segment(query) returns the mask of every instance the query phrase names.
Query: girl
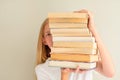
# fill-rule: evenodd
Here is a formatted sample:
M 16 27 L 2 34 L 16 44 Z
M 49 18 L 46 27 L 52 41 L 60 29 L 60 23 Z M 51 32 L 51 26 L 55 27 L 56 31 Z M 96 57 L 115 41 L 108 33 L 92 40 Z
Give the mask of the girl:
M 43 23 L 41 27 L 40 33 L 39 36 L 37 48 L 37 65 L 35 69 L 37 78 L 37 80 L 92 80 L 92 72 L 93 70 L 84 71 L 80 70 L 80 66 L 78 66 L 75 70 L 67 68 L 63 69 L 61 69 L 57 67 L 50 67 L 48 66 L 48 62 L 50 55 L 50 46 L 51 48 L 53 43 L 52 40 L 52 35 L 51 35 L 48 23 L 48 19 L 46 19 Z M 94 24 L 93 17 L 91 13 L 89 11 L 85 10 L 79 10 L 81 11 L 76 11 L 74 12 L 87 13 L 89 17 L 88 22 L 88 27 L 89 29 L 92 33 L 96 40 L 96 44 L 97 43 L 100 55 L 99 58 L 100 56 L 100 61 L 97 62 L 97 66 L 95 70 L 96 71 L 107 77 L 113 77 L 115 72 L 114 69 L 112 61 L 108 51 L 107 50 L 101 40 L 98 34 L 95 29 Z M 78 78 L 74 77 L 74 76 L 78 76 L 76 77 Z M 76 74 L 77 72 L 77 75 Z

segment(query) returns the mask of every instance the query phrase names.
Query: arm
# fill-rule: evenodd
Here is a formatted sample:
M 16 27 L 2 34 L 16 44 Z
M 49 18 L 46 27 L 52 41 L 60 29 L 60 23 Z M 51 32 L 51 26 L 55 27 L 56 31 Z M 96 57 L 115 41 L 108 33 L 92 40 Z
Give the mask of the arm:
M 115 73 L 113 64 L 112 60 L 110 56 L 110 54 L 102 42 L 102 41 L 99 36 L 97 32 L 96 31 L 95 26 L 94 28 L 94 23 L 92 14 L 90 12 L 86 11 L 89 15 L 89 20 L 88 27 L 92 33 L 96 40 L 96 44 L 97 43 L 100 54 L 100 56 L 101 60 L 97 62 L 97 66 L 96 71 L 106 76 L 107 77 L 113 77 Z
M 92 15 L 89 11 L 85 10 L 81 10 L 79 11 L 74 11 L 77 12 L 81 12 L 88 13 L 89 18 L 88 27 L 92 33 L 96 40 L 96 44 L 97 43 L 100 54 L 100 56 L 101 60 L 97 62 L 97 66 L 96 71 L 106 76 L 107 77 L 113 77 L 113 76 L 115 73 L 114 68 L 110 55 L 108 51 L 104 45 L 97 32 L 96 31 L 94 24 L 93 16 Z
M 93 17 L 91 13 L 86 10 L 82 10 L 78 11 L 74 11 L 77 12 L 81 12 L 88 13 L 89 17 L 88 27 L 92 33 L 96 40 L 96 44 L 97 43 L 100 54 L 101 60 L 97 62 L 97 66 L 96 71 L 102 74 L 103 75 L 105 75 L 107 77 L 113 77 L 115 73 L 112 61 L 110 55 L 108 51 L 102 42 L 97 32 L 96 31 L 94 24 Z M 72 71 L 70 69 L 65 71 L 62 70 L 61 75 L 61 80 L 68 80 L 70 72 Z M 85 71 L 80 71 L 79 67 L 75 70 L 74 71 L 81 73 Z
M 98 45 L 99 53 L 100 51 L 100 56 L 101 60 L 97 62 L 97 66 L 96 71 L 97 71 L 104 75 L 108 77 L 113 77 L 114 73 L 115 73 L 112 61 L 110 55 L 108 51 L 102 42 L 97 32 L 93 29 L 91 29 L 94 37 L 95 37 L 97 45 Z

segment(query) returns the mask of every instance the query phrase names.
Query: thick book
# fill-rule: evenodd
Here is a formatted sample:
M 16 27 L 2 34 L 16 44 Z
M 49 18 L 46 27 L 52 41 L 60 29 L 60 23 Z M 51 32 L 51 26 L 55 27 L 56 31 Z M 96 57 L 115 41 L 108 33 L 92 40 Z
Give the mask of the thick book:
M 77 41 L 82 42 L 95 42 L 95 38 L 93 37 L 53 37 L 53 42 L 56 41 L 69 41 L 67 42 L 72 41 L 73 41 L 76 42 L 74 41 L 79 42 Z
M 49 23 L 49 28 L 52 29 L 59 29 L 63 28 L 61 29 L 68 28 L 70 29 L 71 27 L 71 29 L 75 28 L 73 29 L 78 28 L 87 28 L 87 24 L 75 23 Z
M 51 53 L 57 53 L 55 54 L 59 53 L 57 54 L 62 53 L 72 54 L 70 53 L 75 54 L 79 54 L 77 53 L 82 54 L 97 54 L 97 49 L 89 48 L 81 48 L 83 47 L 79 48 L 56 48 L 52 47 L 51 49 Z
M 73 68 L 74 69 L 78 67 L 79 65 L 80 67 L 80 69 L 92 69 L 96 68 L 96 62 L 89 63 L 83 62 L 75 62 L 63 61 L 53 60 L 49 60 L 49 64 L 48 65 L 53 67 L 57 67 L 68 68 Z
M 70 34 L 68 33 L 77 34 L 90 34 L 90 32 L 88 28 L 82 28 L 84 29 L 79 28 L 77 29 L 51 29 L 51 33 L 54 34 Z
M 51 57 L 50 58 L 51 60 L 55 60 L 68 61 L 82 62 L 97 62 L 98 60 L 98 54 L 76 54 L 72 53 L 70 54 L 62 53 L 58 54 L 54 53 L 51 53 Z
M 85 24 L 86 23 L 87 25 L 88 19 L 86 18 L 49 18 L 49 23 L 80 23 Z
M 80 48 L 81 47 L 86 48 L 84 47 L 89 48 L 97 48 L 97 47 L 96 43 L 90 42 L 81 42 L 77 41 L 79 42 L 68 41 L 70 42 L 66 41 L 54 41 L 53 43 L 53 47 L 56 48 L 61 48 L 59 47 L 64 48 Z
M 86 13 L 79 13 L 67 12 L 62 13 L 58 12 L 60 13 L 56 12 L 57 13 L 53 12 L 55 13 L 48 13 L 48 18 L 88 18 L 88 14 Z

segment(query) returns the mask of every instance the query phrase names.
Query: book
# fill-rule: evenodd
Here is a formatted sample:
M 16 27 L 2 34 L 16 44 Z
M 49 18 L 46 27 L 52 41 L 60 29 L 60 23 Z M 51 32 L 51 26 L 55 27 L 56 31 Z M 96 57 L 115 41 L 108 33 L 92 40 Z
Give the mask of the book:
M 88 19 L 86 18 L 49 18 L 49 23 L 86 23 L 87 25 Z
M 57 54 L 61 53 L 65 53 L 68 54 L 66 53 L 71 54 L 71 53 L 74 54 L 79 54 L 77 53 L 82 54 L 97 54 L 97 53 L 96 49 L 90 48 L 81 48 L 83 47 L 79 48 L 56 48 L 52 47 L 51 49 L 51 53 L 57 53 L 55 54 L 59 53 Z
M 89 35 L 88 33 L 82 34 L 77 34 L 69 33 L 61 34 L 57 33 L 59 34 L 52 34 L 53 37 L 92 37 L 92 36 L 91 32 Z
M 53 13 L 48 13 L 48 18 L 88 18 L 88 14 L 86 13 L 76 13 L 70 12 L 66 12 L 62 13 L 64 12 L 60 13 L 61 12 L 57 13 L 59 12 L 55 12 Z
M 92 33 L 89 30 L 87 26 L 88 20 L 88 14 L 86 13 L 50 13 L 49 15 L 48 13 L 49 25 L 53 38 L 53 46 L 51 48 L 51 53 L 49 64 L 51 66 L 70 68 L 75 68 L 80 65 L 81 69 L 92 69 L 96 67 L 96 63 L 98 60 L 98 55 L 97 51 L 98 51 L 97 45 L 95 41 L 94 37 L 92 37 Z
M 51 33 L 54 34 L 70 34 L 68 33 L 77 34 L 90 34 L 90 32 L 88 28 L 85 28 L 81 29 L 51 29 Z
M 70 53 L 72 54 L 68 53 L 70 54 L 62 53 L 58 54 L 54 53 L 51 53 L 51 57 L 50 58 L 51 60 L 55 60 L 68 61 L 82 62 L 94 62 L 98 61 L 98 55 L 96 54 L 92 55 L 94 54 L 78 54 Z
M 74 41 L 79 42 L 95 42 L 95 38 L 93 37 L 54 37 L 52 38 L 53 42 L 58 41 L 69 41 L 67 42 L 72 41 L 76 42 Z
M 78 42 L 68 41 L 70 42 L 64 41 L 54 41 L 53 43 L 53 47 L 58 48 L 56 47 L 60 48 L 58 47 L 65 48 L 78 48 L 83 47 L 86 48 L 84 47 L 92 48 L 96 48 L 97 46 L 97 44 L 92 42 Z
M 71 68 L 76 69 L 79 65 L 80 67 L 80 69 L 94 69 L 96 66 L 96 62 L 89 63 L 83 62 L 77 62 L 63 61 L 53 60 L 49 60 L 49 62 L 48 66 L 57 67 L 67 68 Z
M 75 29 L 80 28 L 87 28 L 87 24 L 75 23 L 49 23 L 49 28 L 52 29 L 62 29 L 60 28 L 65 29 L 63 28 L 69 29 L 67 28 L 71 29 L 69 28 L 73 29 L 77 28 Z

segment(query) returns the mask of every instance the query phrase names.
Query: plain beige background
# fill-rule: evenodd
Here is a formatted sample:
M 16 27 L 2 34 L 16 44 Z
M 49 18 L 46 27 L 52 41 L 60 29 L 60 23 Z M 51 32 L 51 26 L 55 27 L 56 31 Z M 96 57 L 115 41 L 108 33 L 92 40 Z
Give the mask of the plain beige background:
M 35 80 L 35 75 L 34 70 L 35 64 L 36 50 L 37 40 L 41 23 L 47 16 L 48 12 L 69 12 L 82 9 L 87 9 L 91 11 L 94 15 L 94 17 L 96 28 L 102 39 L 104 43 L 110 52 L 111 57 L 112 56 L 116 71 L 115 75 L 112 79 L 106 78 L 97 73 L 94 74 L 94 80 L 119 80 L 120 76 L 120 63 L 119 65 L 120 59 L 120 47 L 119 49 L 120 43 L 120 35 L 119 37 L 120 31 L 120 8 L 119 10 L 120 4 L 119 6 L 120 1 L 118 0 L 0 0 L 0 80 Z

